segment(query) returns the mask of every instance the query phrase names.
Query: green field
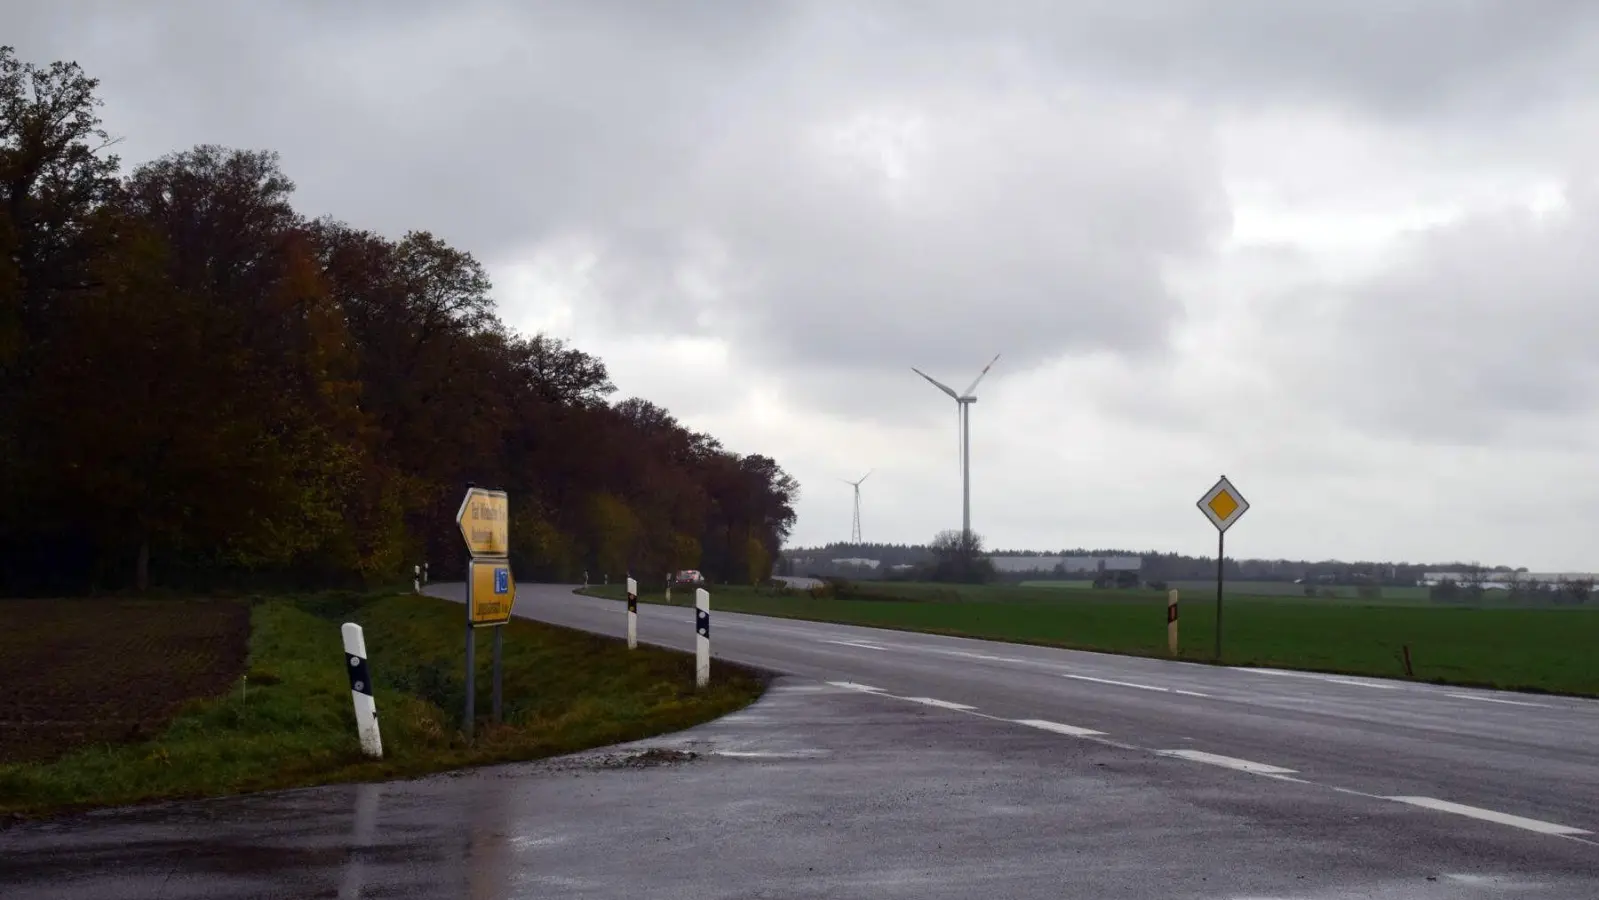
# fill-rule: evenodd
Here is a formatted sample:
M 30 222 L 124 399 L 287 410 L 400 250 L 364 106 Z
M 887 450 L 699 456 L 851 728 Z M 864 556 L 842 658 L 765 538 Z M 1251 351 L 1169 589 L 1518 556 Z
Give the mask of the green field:
M 1593 647 L 1599 644 L 1599 608 L 1529 609 L 1448 607 L 1411 600 L 1382 601 L 1234 595 L 1225 601 L 1223 663 L 1405 678 L 1401 648 L 1410 646 L 1415 678 L 1436 682 L 1599 696 L 1599 666 L 1593 662 Z M 1153 592 L 1095 591 L 1059 587 L 912 585 L 868 581 L 842 596 L 814 597 L 807 592 L 723 587 L 711 591 L 714 609 L 1160 657 L 1166 657 L 1165 595 Z M 1181 603 L 1179 659 L 1214 662 L 1214 594 L 1190 596 Z M 590 594 L 621 598 L 616 588 L 591 588 Z M 684 591 L 674 605 L 692 603 Z M 641 600 L 659 602 L 660 595 L 644 595 Z
M 764 676 L 741 667 L 715 662 L 709 688 L 694 688 L 692 656 L 651 647 L 628 651 L 621 641 L 519 619 L 505 626 L 503 665 L 504 723 L 490 723 L 490 635 L 480 632 L 476 700 L 479 715 L 474 742 L 462 735 L 461 710 L 465 695 L 463 613 L 461 605 L 419 596 L 324 595 L 250 602 L 248 637 L 241 626 L 238 641 L 249 657 L 223 684 L 211 684 L 157 719 L 146 719 L 143 735 L 90 734 L 69 747 L 57 733 L 51 742 L 16 742 L 11 758 L 0 757 L 0 815 L 33 815 L 159 799 L 208 796 L 340 781 L 387 779 L 480 764 L 540 758 L 686 728 L 745 707 L 764 690 Z M 365 630 L 384 752 L 382 761 L 367 760 L 359 751 L 339 624 L 357 621 Z M 116 641 L 99 623 L 131 602 L 146 616 L 153 615 L 150 602 L 85 599 L 54 601 L 75 611 L 32 636 L 35 641 L 57 641 L 94 655 L 97 642 Z M 144 635 L 118 652 L 147 655 L 147 660 L 105 660 L 149 676 L 192 641 L 171 628 Z M 23 605 L 0 600 L 0 633 L 25 632 L 34 619 Z M 68 683 L 92 701 L 98 686 L 91 672 Z M 193 617 L 192 601 L 177 611 Z M 77 623 L 72 634 L 60 623 Z
M 1305 597 L 1305 585 L 1288 582 L 1257 582 L 1238 581 L 1224 584 L 1224 596 L 1256 596 Z M 1389 603 L 1428 602 L 1428 589 L 1424 587 L 1382 587 L 1380 601 Z M 1352 599 L 1360 599 L 1355 586 L 1341 585 L 1315 585 L 1314 589 L 1318 598 Z M 1216 586 L 1214 580 L 1172 582 L 1169 586 L 1188 594 L 1214 596 Z
M 1380 598 L 1373 600 L 1359 597 L 1356 587 L 1345 585 L 1316 585 L 1314 589 L 1316 599 L 1347 599 L 1390 604 L 1405 604 L 1428 602 L 1428 589 L 1424 587 L 1383 587 Z M 1305 598 L 1305 586 L 1288 581 L 1268 582 L 1237 581 L 1224 584 L 1224 596 L 1295 598 Z M 1215 596 L 1216 586 L 1214 580 L 1171 581 L 1169 587 L 1179 590 L 1184 596 L 1196 599 Z M 1018 586 L 1024 588 L 1046 588 L 1084 590 L 1094 587 L 1091 580 L 1036 580 L 1021 582 Z

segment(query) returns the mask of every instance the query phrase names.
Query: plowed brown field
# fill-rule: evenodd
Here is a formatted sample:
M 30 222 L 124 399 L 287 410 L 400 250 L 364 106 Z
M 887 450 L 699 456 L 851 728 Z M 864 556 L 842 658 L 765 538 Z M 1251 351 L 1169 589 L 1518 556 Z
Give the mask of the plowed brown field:
M 213 696 L 237 687 L 246 663 L 250 608 L 241 603 L 220 601 L 97 599 L 0 600 L 0 762 L 46 760 L 86 744 L 133 741 L 153 737 L 190 699 Z

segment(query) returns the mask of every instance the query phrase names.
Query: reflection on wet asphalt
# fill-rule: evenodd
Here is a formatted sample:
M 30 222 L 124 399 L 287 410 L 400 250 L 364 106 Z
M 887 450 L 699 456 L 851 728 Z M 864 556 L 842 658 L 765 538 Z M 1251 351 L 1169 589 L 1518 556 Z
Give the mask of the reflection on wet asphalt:
M 475 898 L 550 897 L 749 898 L 936 897 L 1052 898 L 1475 898 L 1514 894 L 1534 899 L 1599 897 L 1595 847 L 1191 762 L 787 677 L 760 703 L 735 716 L 675 735 L 561 759 L 386 784 L 348 785 L 112 811 L 0 831 L 0 896 L 7 898 Z

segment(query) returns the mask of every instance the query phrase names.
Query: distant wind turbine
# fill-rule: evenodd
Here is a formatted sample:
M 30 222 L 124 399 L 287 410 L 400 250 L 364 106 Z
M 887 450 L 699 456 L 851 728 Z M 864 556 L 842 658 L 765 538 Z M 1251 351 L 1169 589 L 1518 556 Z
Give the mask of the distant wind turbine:
M 862 539 L 860 513 L 860 486 L 874 470 L 870 470 L 857 481 L 852 482 L 845 479 L 839 479 L 854 488 L 854 510 L 851 542 L 858 547 L 862 544 Z
M 962 514 L 962 540 L 969 544 L 971 535 L 970 512 L 970 433 L 969 429 L 970 405 L 978 401 L 973 392 L 1001 355 L 997 354 L 982 370 L 966 391 L 959 393 L 912 366 L 912 370 L 956 401 L 958 418 L 958 437 L 961 473 L 963 485 Z

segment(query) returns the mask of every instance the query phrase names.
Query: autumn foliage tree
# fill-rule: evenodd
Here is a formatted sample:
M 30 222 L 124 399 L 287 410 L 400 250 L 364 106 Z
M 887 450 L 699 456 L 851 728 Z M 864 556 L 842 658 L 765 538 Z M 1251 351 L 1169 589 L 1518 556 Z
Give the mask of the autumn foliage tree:
M 617 401 L 604 363 L 555 336 L 514 334 L 496 317 L 488 273 L 472 256 L 421 230 L 393 239 L 329 219 L 307 219 L 291 205 L 294 187 L 274 153 L 202 146 L 163 157 L 123 175 L 98 118 L 97 82 L 72 63 L 32 66 L 0 47 L 0 591 L 12 593 L 169 586 L 372 583 L 395 577 L 425 558 L 442 578 L 459 572 L 465 559 L 453 519 L 466 483 L 505 488 L 512 496 L 512 560 L 525 579 L 574 579 L 584 571 L 651 578 L 673 568 L 698 567 L 720 582 L 764 579 L 794 519 L 795 482 L 770 457 L 733 453 L 641 397 Z

